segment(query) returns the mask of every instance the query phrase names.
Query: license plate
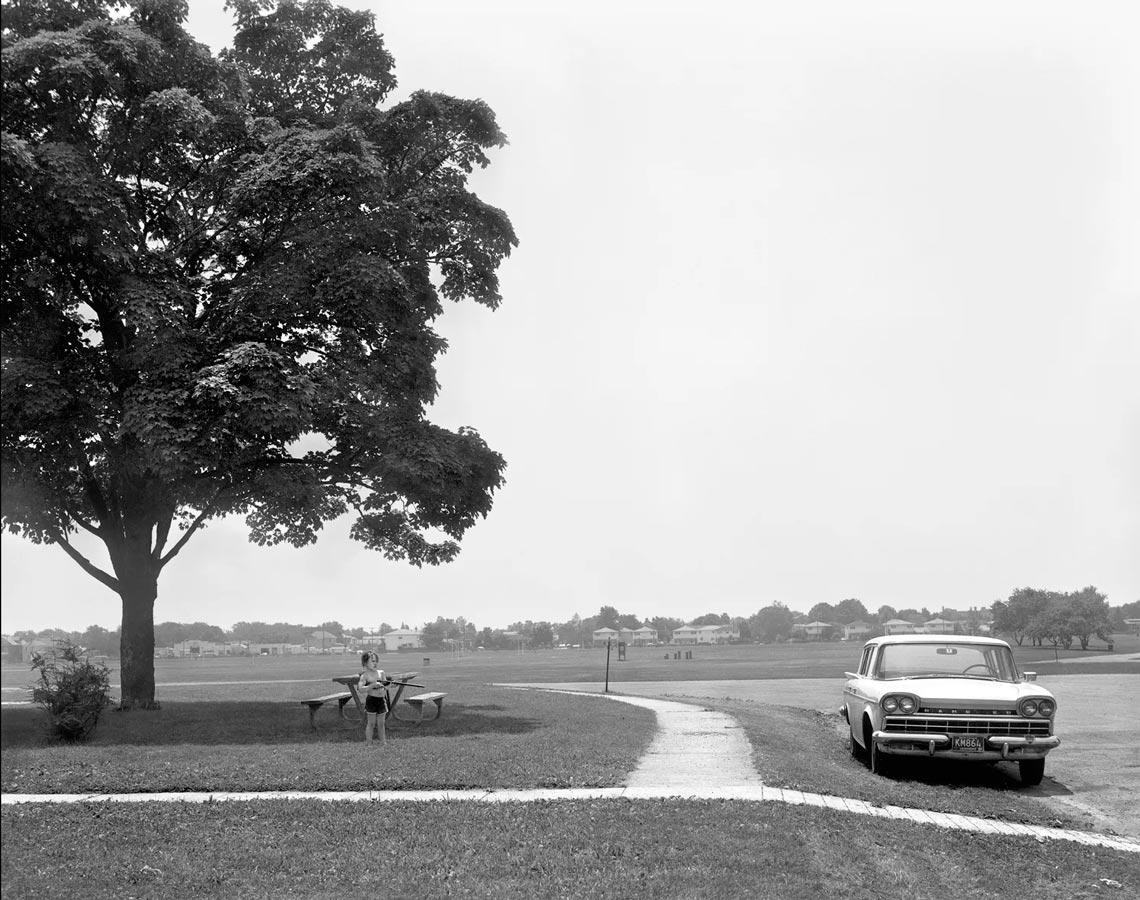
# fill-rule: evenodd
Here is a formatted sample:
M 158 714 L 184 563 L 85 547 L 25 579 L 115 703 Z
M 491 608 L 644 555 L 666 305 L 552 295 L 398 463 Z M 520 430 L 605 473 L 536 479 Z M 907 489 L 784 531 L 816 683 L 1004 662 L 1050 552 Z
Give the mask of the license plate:
M 954 751 L 979 752 L 984 750 L 984 738 L 980 736 L 952 736 L 951 741 L 951 749 Z

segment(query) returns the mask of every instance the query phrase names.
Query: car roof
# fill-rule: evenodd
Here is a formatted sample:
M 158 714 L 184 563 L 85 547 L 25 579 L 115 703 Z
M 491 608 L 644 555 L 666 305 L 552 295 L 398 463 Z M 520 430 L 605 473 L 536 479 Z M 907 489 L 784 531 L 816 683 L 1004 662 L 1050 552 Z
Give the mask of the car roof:
M 881 636 L 868 640 L 865 645 L 876 644 L 925 643 L 937 643 L 941 644 L 954 643 L 968 643 L 991 646 L 1009 646 L 1006 641 L 989 637 L 970 635 L 936 634 L 898 634 Z

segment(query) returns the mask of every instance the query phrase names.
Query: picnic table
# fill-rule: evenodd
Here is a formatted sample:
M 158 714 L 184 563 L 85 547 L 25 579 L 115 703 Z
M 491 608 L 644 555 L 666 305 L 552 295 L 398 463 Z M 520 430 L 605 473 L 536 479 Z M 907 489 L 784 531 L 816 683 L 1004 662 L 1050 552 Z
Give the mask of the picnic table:
M 386 674 L 386 678 L 392 682 L 396 683 L 396 689 L 394 697 L 389 695 L 388 709 L 385 718 L 391 716 L 397 703 L 399 703 L 405 688 L 419 676 L 420 672 L 405 672 L 393 674 Z M 359 691 L 359 674 L 340 676 L 332 678 L 334 682 L 347 686 L 362 721 L 365 714 L 364 705 L 364 698 Z
M 430 692 L 404 698 L 404 702 L 416 708 L 420 714 L 417 719 L 407 720 L 401 719 L 396 710 L 406 687 L 424 687 L 413 683 L 420 672 L 385 673 L 385 677 L 395 688 L 394 697 L 390 692 L 386 718 L 393 717 L 401 721 L 411 721 L 418 725 L 423 721 L 424 705 L 431 704 L 436 708 L 436 719 L 441 714 L 443 700 L 447 694 L 442 692 Z M 324 696 L 302 701 L 309 709 L 311 727 L 316 728 L 315 714 L 326 703 L 337 701 L 340 717 L 352 721 L 346 713 L 349 702 L 353 702 L 356 713 L 355 721 L 363 721 L 366 714 L 364 698 L 359 689 L 359 674 L 332 677 L 332 681 L 349 689 Z

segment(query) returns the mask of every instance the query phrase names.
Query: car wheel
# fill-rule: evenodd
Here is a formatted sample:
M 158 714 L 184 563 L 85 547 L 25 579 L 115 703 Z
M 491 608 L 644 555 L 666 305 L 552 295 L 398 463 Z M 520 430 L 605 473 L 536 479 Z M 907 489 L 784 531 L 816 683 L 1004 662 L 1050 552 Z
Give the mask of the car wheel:
M 868 764 L 871 772 L 882 777 L 886 775 L 887 763 L 886 757 L 875 743 L 872 737 L 872 729 L 869 720 L 864 722 L 864 737 L 866 750 L 868 758 Z
M 1040 784 L 1043 778 L 1045 766 L 1045 758 L 1039 758 L 1037 759 L 1028 759 L 1019 761 L 1019 772 L 1022 783 L 1031 786 Z

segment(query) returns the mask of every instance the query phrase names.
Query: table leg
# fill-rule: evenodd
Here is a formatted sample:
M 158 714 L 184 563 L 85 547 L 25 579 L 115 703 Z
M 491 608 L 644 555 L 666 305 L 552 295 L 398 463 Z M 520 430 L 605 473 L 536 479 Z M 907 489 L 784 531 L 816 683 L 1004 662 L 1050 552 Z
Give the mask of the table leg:
M 351 683 L 347 685 L 351 693 L 361 721 L 363 721 L 366 714 L 364 707 L 364 704 L 361 698 L 356 684 Z
M 401 696 L 404 690 L 405 686 L 404 684 L 398 684 L 394 698 L 389 698 L 388 707 L 386 718 L 394 715 L 394 711 L 396 706 L 400 701 Z M 398 720 L 399 716 L 395 716 Z

